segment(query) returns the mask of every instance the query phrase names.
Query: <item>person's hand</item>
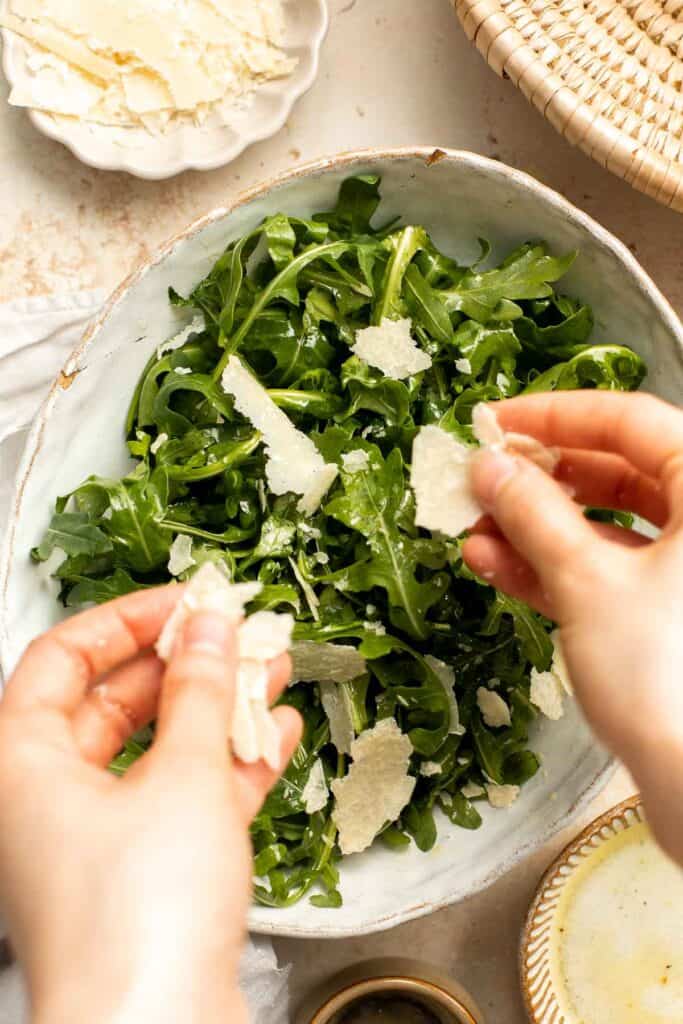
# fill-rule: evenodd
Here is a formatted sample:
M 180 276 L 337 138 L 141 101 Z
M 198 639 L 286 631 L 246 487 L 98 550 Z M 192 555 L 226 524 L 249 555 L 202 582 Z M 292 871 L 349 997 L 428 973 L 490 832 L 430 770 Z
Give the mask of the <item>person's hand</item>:
M 27 975 L 34 1020 L 37 1024 L 157 1022 L 231 1022 L 247 1018 L 236 986 L 251 884 L 251 853 L 247 828 L 276 777 L 263 763 L 249 766 L 230 760 L 228 742 L 236 663 L 234 628 L 216 613 L 197 614 L 188 621 L 167 669 L 150 649 L 183 589 L 176 586 L 134 594 L 67 620 L 30 645 L 9 684 L 0 708 L 0 902 L 8 921 L 11 941 Z M 129 736 L 156 716 L 155 743 L 122 780 L 104 770 Z M 281 768 L 285 767 L 299 739 L 300 720 L 293 708 L 281 707 L 274 711 L 281 735 Z M 270 695 L 273 700 L 285 685 L 291 669 L 287 655 L 272 664 Z
M 526 460 L 497 450 L 480 453 L 471 472 L 474 491 L 494 522 L 483 520 L 463 547 L 468 566 L 501 590 L 525 601 L 560 624 L 562 646 L 577 695 L 599 738 L 627 764 L 641 789 L 649 819 L 661 844 L 683 864 L 683 413 L 650 396 L 586 391 L 520 397 L 496 405 L 497 418 L 505 430 L 525 433 L 562 450 L 555 481 Z M 581 512 L 584 505 L 632 511 L 662 530 L 656 541 L 618 526 L 589 522 Z

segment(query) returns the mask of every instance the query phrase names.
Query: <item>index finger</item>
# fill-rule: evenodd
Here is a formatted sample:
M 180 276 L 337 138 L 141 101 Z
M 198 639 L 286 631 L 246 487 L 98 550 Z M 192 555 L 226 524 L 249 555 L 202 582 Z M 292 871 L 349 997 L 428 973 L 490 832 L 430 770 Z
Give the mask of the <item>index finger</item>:
M 643 473 L 658 480 L 666 473 L 667 465 L 683 455 L 683 412 L 659 399 L 646 393 L 631 394 L 593 390 L 557 392 L 516 397 L 496 404 L 494 408 L 502 428 L 529 434 L 547 445 L 619 453 Z
M 88 689 L 101 675 L 133 657 L 154 643 L 168 617 L 183 593 L 183 586 L 173 585 L 135 592 L 79 614 L 61 623 L 32 642 L 27 649 L 8 683 L 4 700 L 11 709 L 18 710 L 41 705 L 69 716 L 75 711 Z

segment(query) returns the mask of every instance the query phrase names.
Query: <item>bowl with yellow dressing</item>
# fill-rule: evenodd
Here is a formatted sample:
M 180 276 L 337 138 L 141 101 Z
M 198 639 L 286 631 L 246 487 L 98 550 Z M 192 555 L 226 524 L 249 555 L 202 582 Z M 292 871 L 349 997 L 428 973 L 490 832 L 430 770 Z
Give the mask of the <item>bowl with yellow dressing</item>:
M 521 954 L 522 987 L 531 1024 L 679 1024 L 683 1019 L 683 871 L 659 849 L 646 822 L 640 798 L 635 796 L 596 820 L 560 855 L 543 878 L 530 911 L 523 936 Z

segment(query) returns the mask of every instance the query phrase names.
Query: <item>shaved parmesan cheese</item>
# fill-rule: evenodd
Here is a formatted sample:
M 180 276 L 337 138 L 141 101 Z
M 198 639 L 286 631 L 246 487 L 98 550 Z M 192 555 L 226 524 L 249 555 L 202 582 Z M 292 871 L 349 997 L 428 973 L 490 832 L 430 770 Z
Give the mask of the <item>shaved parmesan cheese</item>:
M 159 656 L 166 661 L 170 659 L 176 641 L 190 615 L 198 611 L 214 611 L 224 615 L 230 620 L 236 623 L 242 618 L 245 605 L 260 593 L 263 584 L 255 583 L 232 584 L 224 572 L 212 563 L 205 563 L 193 577 L 180 600 L 164 626 L 156 646 Z
M 359 852 L 369 847 L 386 822 L 395 821 L 412 796 L 416 780 L 408 774 L 412 745 L 408 737 L 402 733 L 395 720 L 390 718 L 381 720 L 372 730 L 367 730 L 353 742 L 351 749 L 352 763 L 345 778 L 333 780 L 332 786 L 335 802 L 332 818 L 339 831 L 338 842 L 343 855 Z
M 203 314 L 198 314 L 180 331 L 170 339 L 157 347 L 157 356 L 160 358 L 165 353 L 179 349 L 187 342 L 192 335 L 202 333 L 206 327 L 205 319 Z
M 175 577 L 179 576 L 190 568 L 196 563 L 192 553 L 193 540 L 190 536 L 179 534 L 174 540 L 171 546 L 169 554 L 168 569 L 169 573 Z
M 330 740 L 340 754 L 349 754 L 355 738 L 355 731 L 351 699 L 344 683 L 337 683 L 330 681 L 322 681 L 320 685 L 321 702 L 328 719 L 330 727 Z
M 241 659 L 268 662 L 278 657 L 290 648 L 294 620 L 291 615 L 266 611 L 257 611 L 247 618 L 239 628 L 239 654 Z
M 61 83 L 55 80 L 48 65 L 31 64 L 35 76 L 27 81 L 25 94 L 16 90 L 13 102 L 89 122 L 157 130 L 172 122 L 201 123 L 211 114 L 217 124 L 229 124 L 237 108 L 263 82 L 291 74 L 299 61 L 281 50 L 284 33 L 283 0 L 250 0 L 246 3 L 215 4 L 212 0 L 127 0 L 123 5 L 113 0 L 11 0 L 12 13 L 0 13 L 0 24 L 26 39 L 31 61 L 34 45 L 63 62 L 67 70 Z
M 453 669 L 444 662 L 429 654 L 425 659 L 441 683 L 448 699 L 450 714 L 449 735 L 463 735 L 465 730 L 460 721 L 458 703 L 454 692 L 455 676 Z
M 509 706 L 501 696 L 497 693 L 484 687 L 479 687 L 476 694 L 477 704 L 481 712 L 485 724 L 493 728 L 505 727 L 511 725 L 511 714 Z
M 298 641 L 292 645 L 291 653 L 293 669 L 292 674 L 293 681 L 310 682 L 346 682 L 356 678 L 366 671 L 366 662 L 357 649 L 349 645 L 330 643 L 317 643 L 310 641 Z
M 559 720 L 564 714 L 564 695 L 573 696 L 573 690 L 561 646 L 559 630 L 555 630 L 551 635 L 554 651 L 550 671 L 540 672 L 533 668 L 531 672 L 530 700 L 544 715 L 552 720 Z
M 350 474 L 353 474 L 367 470 L 369 465 L 369 457 L 367 452 L 362 449 L 355 449 L 350 452 L 342 454 L 342 463 L 344 471 Z
M 308 778 L 302 792 L 302 800 L 306 813 L 313 814 L 321 810 L 327 805 L 329 798 L 329 791 L 325 776 L 324 765 L 319 757 L 313 764 Z
M 232 584 L 213 562 L 205 562 L 191 579 L 173 612 L 167 621 L 157 642 L 157 651 L 162 659 L 169 661 L 177 640 L 189 616 L 203 610 L 220 613 L 236 625 L 239 656 L 230 738 L 235 756 L 246 763 L 254 763 L 262 759 L 275 771 L 281 770 L 280 734 L 268 706 L 268 662 L 286 652 L 290 645 L 294 618 L 288 615 L 277 615 L 272 612 L 258 612 L 240 624 L 246 606 L 262 589 L 261 583 Z
M 461 787 L 461 792 L 464 797 L 469 800 L 484 796 L 486 792 L 482 786 L 474 782 L 470 781 Z
M 470 472 L 477 449 L 464 444 L 435 424 L 421 427 L 413 443 L 411 482 L 416 498 L 416 525 L 455 537 L 474 525 L 484 512 L 474 494 L 470 482 Z M 512 433 L 508 435 L 501 429 L 494 411 L 481 402 L 473 409 L 472 424 L 474 436 L 484 448 L 504 448 L 522 455 L 550 474 L 554 472 L 559 459 L 559 452 L 544 446 L 534 438 Z
M 562 718 L 564 713 L 562 684 L 553 671 L 540 672 L 532 667 L 531 673 L 530 700 L 545 716 L 552 720 L 556 721 Z
M 357 356 L 372 366 L 376 367 L 387 377 L 399 380 L 406 378 L 430 368 L 432 364 L 431 357 L 419 347 L 411 335 L 411 323 L 410 319 L 391 320 L 384 318 L 379 326 L 372 326 L 357 331 L 355 344 L 351 349 Z
M 235 356 L 231 356 L 221 380 L 223 389 L 234 397 L 235 408 L 259 430 L 263 438 L 267 453 L 266 476 L 270 490 L 277 495 L 292 492 L 302 495 L 298 508 L 306 514 L 312 514 L 337 476 L 337 466 L 327 464 L 311 439 L 295 427 L 286 415 L 272 400 L 266 390 Z
M 460 358 L 455 361 L 454 365 L 456 370 L 461 373 L 469 375 L 472 372 L 472 368 L 470 360 L 466 358 Z
M 431 761 L 425 761 L 420 765 L 419 774 L 425 777 L 432 777 L 440 774 L 442 770 L 441 764 Z
M 559 680 L 564 690 L 569 696 L 573 696 L 573 689 L 561 642 L 561 634 L 559 628 L 550 633 L 554 649 L 551 670 Z
M 443 429 L 435 425 L 422 426 L 414 440 L 412 452 L 411 482 L 416 498 L 415 524 L 432 531 L 438 531 L 456 537 L 482 516 L 482 510 L 471 490 L 469 481 L 471 454 L 474 450 L 469 448 Z
M 181 376 L 188 375 L 192 374 L 192 368 L 184 366 L 178 366 L 174 368 L 174 373 Z
M 152 454 L 156 454 L 163 445 L 167 442 L 169 438 L 168 434 L 161 432 L 157 437 L 151 445 L 149 450 Z
M 499 809 L 508 808 L 517 798 L 520 791 L 520 787 L 516 785 L 498 785 L 489 783 L 485 785 L 489 803 L 493 807 Z

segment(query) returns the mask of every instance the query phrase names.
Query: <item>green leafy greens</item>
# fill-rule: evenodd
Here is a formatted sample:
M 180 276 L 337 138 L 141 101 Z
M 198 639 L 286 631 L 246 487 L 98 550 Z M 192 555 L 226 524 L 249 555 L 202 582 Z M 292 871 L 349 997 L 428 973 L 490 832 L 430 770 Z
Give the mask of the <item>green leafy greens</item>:
M 261 580 L 264 589 L 253 606 L 295 612 L 297 640 L 354 645 L 366 659 L 367 671 L 354 681 L 336 684 L 356 733 L 391 715 L 413 743 L 414 796 L 397 821 L 387 822 L 380 839 L 392 848 L 430 849 L 437 836 L 436 808 L 463 829 L 479 828 L 482 818 L 468 793 L 488 782 L 521 785 L 535 774 L 539 763 L 528 747 L 530 669 L 547 670 L 552 659 L 551 624 L 522 604 L 495 592 L 464 567 L 457 543 L 416 529 L 409 471 L 412 442 L 420 425 L 434 422 L 468 439 L 473 405 L 523 392 L 590 387 L 627 390 L 639 387 L 646 367 L 628 347 L 591 342 L 591 309 L 555 290 L 576 255 L 552 256 L 540 241 L 522 245 L 496 267 L 482 269 L 490 248 L 483 242 L 480 262 L 465 267 L 440 251 L 422 226 L 373 225 L 380 201 L 379 179 L 369 174 L 343 182 L 336 207 L 307 221 L 279 214 L 231 244 L 187 299 L 171 291 L 171 302 L 203 314 L 183 345 L 152 356 L 133 395 L 125 428 L 134 468 L 120 481 L 92 477 L 60 501 L 33 560 L 52 563 L 66 606 L 100 601 L 169 580 L 168 557 L 177 536 L 192 538 L 192 564 L 182 575 L 186 577 L 207 560 L 222 563 L 235 580 Z M 338 907 L 338 850 L 331 798 L 323 809 L 307 815 L 303 793 L 314 762 L 321 758 L 327 783 L 346 774 L 350 759 L 334 747 L 319 684 L 308 682 L 291 686 L 281 700 L 300 709 L 305 725 L 302 743 L 253 824 L 257 901 L 272 906 L 290 905 L 315 888 L 315 906 Z M 307 520 L 297 509 L 297 496 L 268 493 L 261 436 L 236 411 L 219 380 L 230 355 L 237 351 L 275 402 L 341 472 L 316 513 Z M 358 329 L 410 317 L 414 339 L 432 358 L 431 368 L 405 380 L 391 380 L 350 352 Z M 510 707 L 511 725 L 490 729 L 480 714 L 475 691 L 491 683 Z M 153 740 L 150 728 L 127 743 L 111 769 L 122 774 Z M 434 657 L 455 675 L 454 692 L 448 693 Z M 361 450 L 352 471 L 343 456 Z

